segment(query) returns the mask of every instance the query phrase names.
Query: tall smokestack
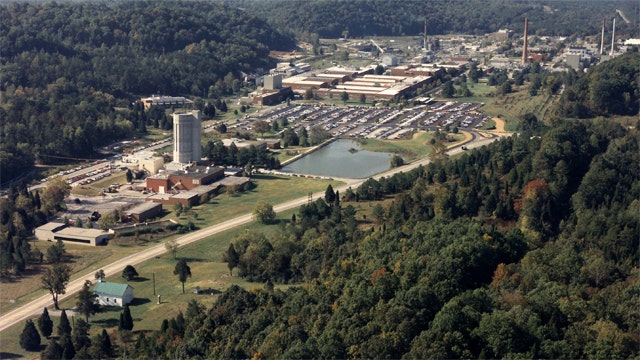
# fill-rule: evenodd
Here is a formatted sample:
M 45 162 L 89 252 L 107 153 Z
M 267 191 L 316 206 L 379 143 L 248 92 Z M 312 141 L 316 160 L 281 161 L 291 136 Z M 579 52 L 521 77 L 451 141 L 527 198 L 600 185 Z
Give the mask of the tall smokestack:
M 427 47 L 427 20 L 425 16 L 424 26 L 423 37 L 423 48 L 424 50 L 428 50 Z
M 522 63 L 523 65 L 527 63 L 528 47 L 528 18 L 525 18 L 524 31 L 524 41 L 522 57 Z
M 613 20 L 612 38 L 611 49 L 610 54 L 612 57 L 614 53 L 615 37 L 615 16 Z
M 605 26 L 605 20 L 603 19 L 602 27 L 601 38 L 600 51 L 600 55 L 602 55 L 604 50 L 604 44 Z

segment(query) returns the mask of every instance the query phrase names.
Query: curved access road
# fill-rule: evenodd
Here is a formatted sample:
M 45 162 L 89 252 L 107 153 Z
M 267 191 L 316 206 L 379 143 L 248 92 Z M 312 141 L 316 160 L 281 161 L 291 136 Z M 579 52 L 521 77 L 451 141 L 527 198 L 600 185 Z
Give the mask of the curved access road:
M 18 308 L 7 313 L 0 317 L 0 332 L 32 316 L 37 316 L 41 314 L 43 308 L 53 305 L 51 294 L 46 294 Z M 177 238 L 177 243 L 181 247 L 245 224 L 253 221 L 252 214 L 247 214 L 189 233 Z M 126 265 L 136 265 L 164 254 L 166 250 L 164 243 L 160 243 L 137 253 L 129 255 L 102 268 L 107 276 L 120 273 Z M 59 296 L 59 302 L 79 292 L 86 280 L 93 281 L 96 269 L 92 269 L 83 275 L 69 282 L 66 289 L 66 293 Z M 408 171 L 421 165 L 429 164 L 429 159 L 422 159 L 375 176 L 374 178 L 388 177 L 396 173 Z M 274 211 L 280 212 L 296 208 L 308 202 L 307 196 L 274 206 Z M 469 149 L 485 145 L 496 140 L 496 138 L 480 138 L 472 133 L 474 138 L 465 144 Z M 350 187 L 356 188 L 367 179 L 342 179 L 346 184 L 333 189 L 343 192 Z M 464 151 L 461 143 L 450 148 L 447 153 L 453 155 Z M 312 195 L 314 199 L 325 196 L 323 191 Z

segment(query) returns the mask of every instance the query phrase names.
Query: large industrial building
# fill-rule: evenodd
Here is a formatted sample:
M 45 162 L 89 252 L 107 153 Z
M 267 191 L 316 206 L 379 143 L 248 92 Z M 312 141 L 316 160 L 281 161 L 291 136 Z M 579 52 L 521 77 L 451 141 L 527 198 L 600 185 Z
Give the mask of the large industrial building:
M 157 193 L 169 193 L 182 190 L 191 190 L 198 186 L 209 184 L 224 177 L 224 169 L 219 167 L 192 166 L 182 171 L 169 171 L 161 172 L 146 179 L 146 188 L 151 191 Z
M 177 113 L 173 115 L 174 144 L 173 161 L 177 163 L 188 163 L 200 161 L 202 156 L 201 139 L 201 122 L 200 111 L 194 110 L 190 113 Z
M 35 235 L 38 240 L 43 241 L 54 241 L 61 240 L 64 242 L 78 243 L 77 244 L 97 246 L 98 245 L 106 245 L 107 241 L 112 235 L 111 233 L 98 229 L 90 229 L 74 227 L 69 226 L 63 223 L 50 222 L 35 229 Z
M 144 105 L 145 109 L 149 109 L 151 106 L 174 107 L 184 107 L 185 105 L 189 105 L 194 102 L 184 97 L 165 96 L 159 95 L 154 95 L 147 98 L 142 98 L 141 100 Z

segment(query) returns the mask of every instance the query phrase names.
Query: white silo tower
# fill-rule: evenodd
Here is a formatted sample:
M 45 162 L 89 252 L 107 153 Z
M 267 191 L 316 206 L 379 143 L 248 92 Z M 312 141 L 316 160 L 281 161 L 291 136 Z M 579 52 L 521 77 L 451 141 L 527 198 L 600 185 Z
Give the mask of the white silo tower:
M 202 153 L 201 146 L 201 119 L 199 110 L 194 110 L 190 113 L 181 113 L 173 114 L 174 146 L 173 161 L 179 163 L 188 163 L 201 160 Z

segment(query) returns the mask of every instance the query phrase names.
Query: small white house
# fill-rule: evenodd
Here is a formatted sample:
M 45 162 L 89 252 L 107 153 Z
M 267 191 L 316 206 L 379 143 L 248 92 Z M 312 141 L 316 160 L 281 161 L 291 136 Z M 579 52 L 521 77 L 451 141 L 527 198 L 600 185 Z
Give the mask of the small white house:
M 122 307 L 130 303 L 134 299 L 133 288 L 127 284 L 123 284 L 111 282 L 100 282 L 95 285 L 93 292 L 98 296 L 97 302 L 101 305 L 110 306 L 117 306 Z

